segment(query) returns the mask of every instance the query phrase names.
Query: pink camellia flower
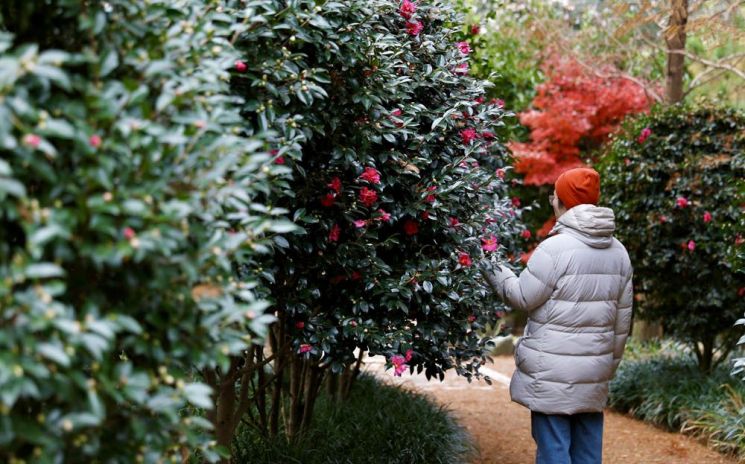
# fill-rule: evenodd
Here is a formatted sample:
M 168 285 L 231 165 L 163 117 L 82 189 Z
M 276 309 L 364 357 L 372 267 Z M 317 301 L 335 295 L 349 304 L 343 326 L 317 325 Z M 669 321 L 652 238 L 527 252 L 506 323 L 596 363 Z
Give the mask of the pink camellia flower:
M 417 222 L 413 220 L 410 219 L 405 221 L 404 226 L 404 230 L 406 234 L 406 235 L 411 236 L 417 234 L 419 230 L 419 226 Z
M 35 134 L 26 134 L 23 138 L 23 142 L 24 144 L 33 148 L 37 148 L 40 144 L 41 140 L 41 137 Z
M 467 321 L 470 323 L 472 323 L 476 321 L 476 316 L 474 314 L 470 314 L 467 318 Z
M 398 108 L 391 112 L 391 116 L 398 117 L 400 117 L 402 114 L 402 110 Z
M 708 223 L 711 222 L 712 218 L 712 216 L 710 212 L 709 211 L 705 211 L 703 215 L 703 221 L 704 223 Z
M 462 54 L 467 55 L 471 52 L 471 49 L 469 43 L 465 41 L 460 41 L 462 42 L 457 42 L 456 45 L 459 50 Z
M 405 357 L 397 354 L 392 356 L 391 355 L 390 362 L 395 366 L 397 366 L 405 363 L 406 361 Z
M 480 26 L 477 24 L 475 24 L 471 26 L 470 31 L 471 35 L 478 35 L 480 32 Z
M 363 172 L 359 177 L 364 180 L 373 184 L 379 184 L 381 180 L 379 171 L 372 167 L 366 167 Z
M 501 179 L 504 179 L 506 171 L 503 169 L 501 168 L 496 170 L 496 176 Z
M 462 141 L 463 144 L 466 145 L 470 144 L 477 136 L 477 134 L 475 130 L 471 128 L 461 130 L 460 134 Z
M 247 65 L 244 61 L 240 60 L 236 60 L 234 63 L 234 67 L 237 72 L 242 73 L 246 71 L 247 69 Z
M 350 326 L 353 327 L 357 327 L 358 323 L 354 320 L 351 320 L 349 323 Z
M 527 229 L 521 232 L 521 237 L 525 239 L 530 239 L 532 235 L 531 231 Z
M 458 261 L 461 266 L 465 267 L 469 267 L 472 265 L 472 261 L 470 256 L 466 253 L 464 252 L 460 252 L 458 256 Z
M 99 135 L 95 134 L 92 134 L 89 139 L 89 143 L 93 148 L 97 148 L 101 145 L 102 141 L 102 139 Z
M 312 345 L 308 344 L 301 344 L 298 351 L 299 354 L 303 354 L 312 351 Z
M 423 24 L 419 21 L 409 21 L 411 22 L 407 22 L 406 27 L 407 33 L 413 36 L 417 36 L 423 29 Z
M 388 222 L 391 220 L 391 214 L 382 209 L 379 209 L 378 212 L 381 215 L 376 219 L 381 221 Z
M 416 10 L 416 4 L 408 0 L 403 0 L 399 10 L 400 15 L 404 18 L 408 20 L 412 17 Z
M 400 364 L 395 367 L 394 374 L 396 376 L 400 376 L 408 369 L 408 365 L 406 364 Z
M 676 200 L 676 205 L 681 208 L 684 208 L 688 206 L 689 204 L 689 202 L 687 198 L 683 197 L 678 197 Z
M 689 240 L 687 244 L 687 249 L 692 252 L 693 251 L 695 250 L 696 246 L 696 245 L 695 241 L 691 240 Z
M 457 75 L 467 75 L 469 71 L 469 65 L 466 61 L 465 63 L 461 63 L 455 66 L 454 73 Z
M 664 223 L 668 222 L 668 217 L 664 215 L 660 215 L 659 220 L 660 223 Z
M 450 217 L 449 220 L 450 226 L 455 227 L 459 225 L 460 223 L 460 221 L 455 217 Z
M 481 238 L 482 244 L 482 249 L 485 251 L 492 251 L 490 252 L 496 251 L 499 245 L 498 244 L 497 238 L 493 235 L 492 235 L 488 237 L 483 237 Z
M 369 208 L 373 206 L 378 200 L 378 195 L 376 191 L 363 186 L 359 193 L 359 201 L 365 206 Z
M 328 239 L 331 242 L 336 242 L 339 240 L 341 229 L 339 225 L 338 224 L 334 224 L 331 229 L 329 234 Z
M 399 377 L 403 373 L 408 369 L 408 365 L 406 364 L 407 360 L 404 356 L 398 355 L 393 355 L 390 359 L 391 364 L 394 366 L 394 375 Z
M 339 177 L 334 177 L 331 181 L 327 186 L 328 187 L 336 192 L 337 194 L 341 192 L 342 186 L 341 179 L 340 181 Z
M 130 227 L 125 227 L 123 230 L 123 235 L 126 240 L 131 240 L 136 237 L 136 232 Z
M 637 140 L 639 144 L 643 144 L 652 134 L 652 130 L 648 127 L 644 127 L 646 128 L 642 129 L 639 135 Z
M 520 207 L 521 203 L 520 199 L 517 197 L 513 197 L 511 200 L 513 207 L 518 208 Z
M 334 205 L 335 201 L 335 195 L 331 193 L 327 193 L 320 201 L 323 207 L 330 207 Z
M 366 226 L 367 225 L 367 221 L 365 220 L 355 220 L 353 222 L 356 228 L 362 228 Z
M 405 356 L 405 361 L 407 362 L 411 361 L 411 360 L 413 356 L 413 351 L 414 350 L 410 349 L 406 351 Z
M 300 330 L 304 329 L 305 325 L 306 324 L 302 321 L 299 321 L 295 323 L 295 328 Z

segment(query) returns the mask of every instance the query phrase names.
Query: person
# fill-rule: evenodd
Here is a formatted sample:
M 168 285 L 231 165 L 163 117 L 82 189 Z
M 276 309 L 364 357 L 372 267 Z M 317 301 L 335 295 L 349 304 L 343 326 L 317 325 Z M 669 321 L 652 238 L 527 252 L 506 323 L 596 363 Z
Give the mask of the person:
M 536 464 L 585 464 L 602 463 L 603 411 L 607 403 L 609 384 L 622 358 L 631 323 L 633 294 L 632 285 L 632 267 L 626 248 L 612 235 L 616 226 L 612 209 L 597 206 L 600 194 L 600 175 L 590 167 L 567 170 L 556 181 L 553 195 L 549 196 L 557 221 L 548 238 L 538 245 L 519 276 L 505 266 L 491 267 L 488 261 L 482 260 L 481 271 L 489 286 L 512 310 L 522 310 L 528 313 L 527 325 L 515 348 L 516 369 L 510 383 L 511 400 L 530 408 L 532 435 L 537 445 Z

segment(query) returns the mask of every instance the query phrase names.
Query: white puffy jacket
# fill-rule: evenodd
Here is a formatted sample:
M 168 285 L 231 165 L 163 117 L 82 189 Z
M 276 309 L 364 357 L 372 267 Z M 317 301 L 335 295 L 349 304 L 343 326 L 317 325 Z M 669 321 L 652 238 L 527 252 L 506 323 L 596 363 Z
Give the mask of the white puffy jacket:
M 572 208 L 560 217 L 550 236 L 536 248 L 519 278 L 508 268 L 502 267 L 495 273 L 482 270 L 492 288 L 511 308 L 527 311 L 529 316 L 524 335 L 517 343 L 515 351 L 516 369 L 510 385 L 511 399 L 534 411 L 550 414 L 570 414 L 602 411 L 607 404 L 608 386 L 622 357 L 631 322 L 633 294 L 632 285 L 632 269 L 626 248 L 612 236 L 615 226 L 613 211 L 607 208 L 584 204 Z

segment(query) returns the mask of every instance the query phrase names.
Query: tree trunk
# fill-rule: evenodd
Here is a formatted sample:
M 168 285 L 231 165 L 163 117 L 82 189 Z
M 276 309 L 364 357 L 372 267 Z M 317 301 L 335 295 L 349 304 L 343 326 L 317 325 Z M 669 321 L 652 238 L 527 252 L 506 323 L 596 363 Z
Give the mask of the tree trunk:
M 668 104 L 674 104 L 680 102 L 683 98 L 684 94 L 683 89 L 683 80 L 685 68 L 685 56 L 681 53 L 685 51 L 686 39 L 686 28 L 688 16 L 688 0 L 671 0 L 671 12 L 667 28 L 665 32 L 665 38 L 667 46 L 666 89 L 665 96 Z

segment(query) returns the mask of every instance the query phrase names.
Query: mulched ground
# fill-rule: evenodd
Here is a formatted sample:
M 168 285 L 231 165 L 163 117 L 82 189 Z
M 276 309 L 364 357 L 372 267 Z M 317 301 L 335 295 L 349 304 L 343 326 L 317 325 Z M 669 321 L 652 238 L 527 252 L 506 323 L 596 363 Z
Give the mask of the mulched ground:
M 530 433 L 530 412 L 525 408 L 511 401 L 507 386 L 514 367 L 513 356 L 494 357 L 495 364 L 489 366 L 495 381 L 491 387 L 483 382 L 468 382 L 454 374 L 448 375 L 443 382 L 436 381 L 428 382 L 424 376 L 411 376 L 407 374 L 399 378 L 392 376 L 392 370 L 384 371 L 382 358 L 371 358 L 366 364 L 366 368 L 387 381 L 405 386 L 432 396 L 439 403 L 448 407 L 473 436 L 479 447 L 480 455 L 472 464 L 533 464 L 535 457 L 535 446 Z M 736 460 L 713 451 L 697 440 L 680 434 L 668 432 L 618 413 L 606 411 L 604 435 L 604 462 L 610 464 L 736 464 Z

